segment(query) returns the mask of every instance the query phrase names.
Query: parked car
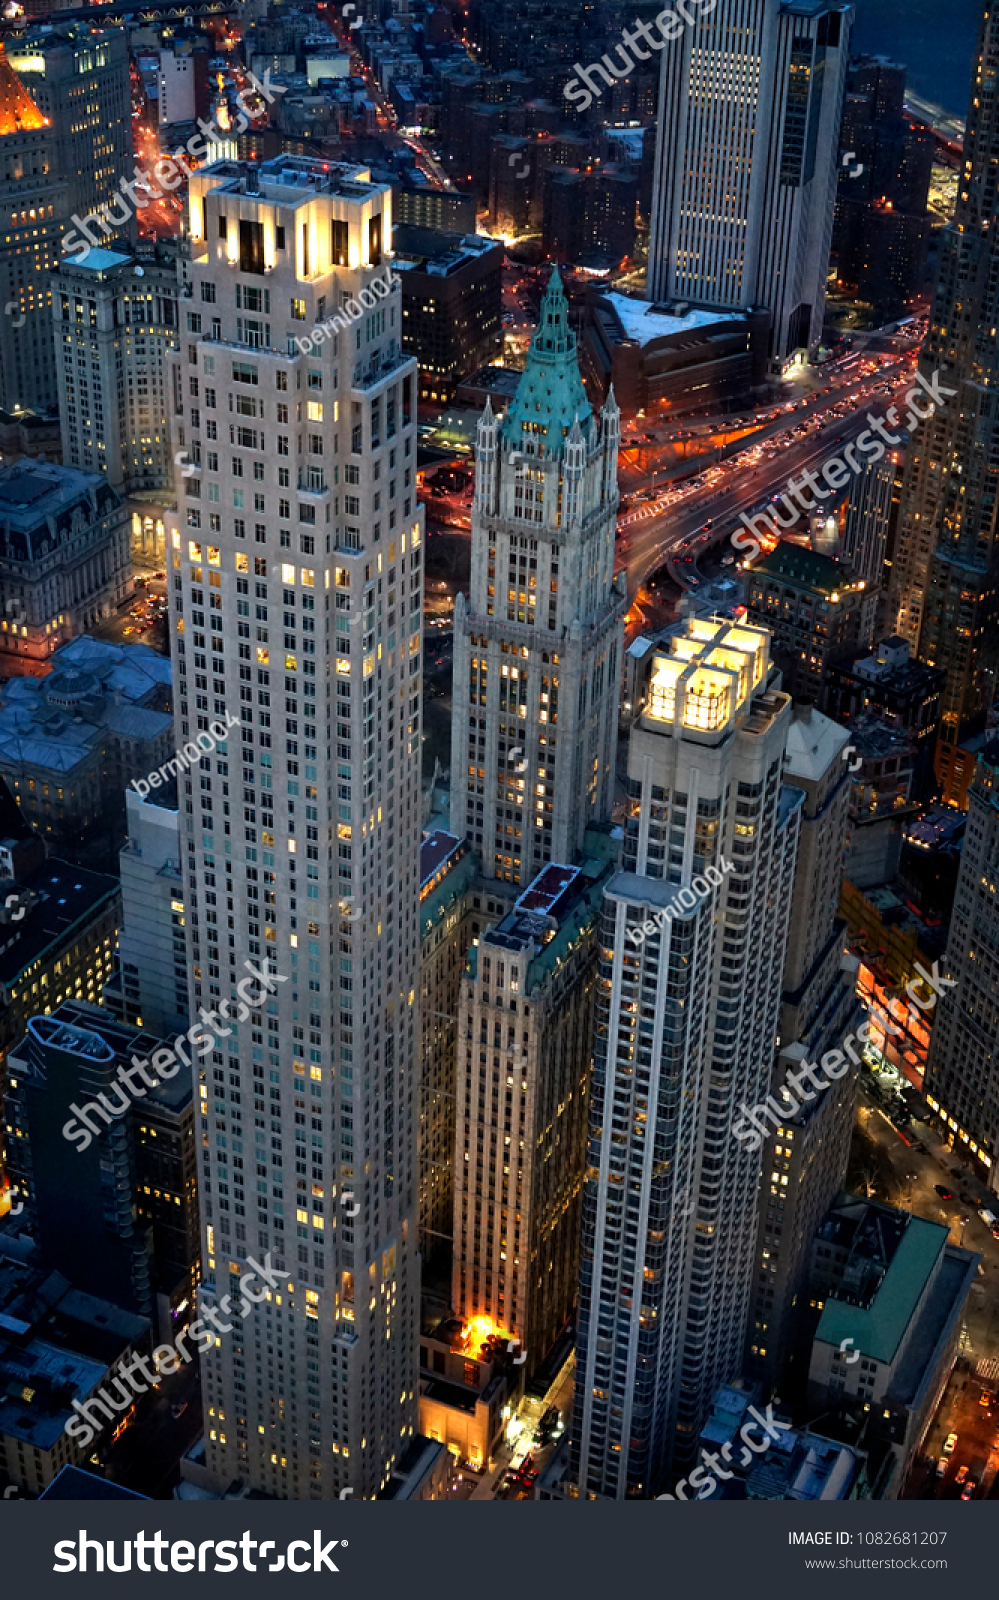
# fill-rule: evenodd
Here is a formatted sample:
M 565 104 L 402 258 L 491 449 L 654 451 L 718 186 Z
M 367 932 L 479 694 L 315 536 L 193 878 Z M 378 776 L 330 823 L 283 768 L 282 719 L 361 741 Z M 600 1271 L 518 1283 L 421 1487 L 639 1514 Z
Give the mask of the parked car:
M 961 1501 L 967 1501 L 971 1500 L 977 1488 L 977 1482 L 973 1479 L 969 1478 L 963 1489 L 961 1496 Z
M 946 1474 L 949 1464 L 946 1456 L 942 1455 L 939 1459 L 936 1469 L 936 1477 L 941 1478 Z

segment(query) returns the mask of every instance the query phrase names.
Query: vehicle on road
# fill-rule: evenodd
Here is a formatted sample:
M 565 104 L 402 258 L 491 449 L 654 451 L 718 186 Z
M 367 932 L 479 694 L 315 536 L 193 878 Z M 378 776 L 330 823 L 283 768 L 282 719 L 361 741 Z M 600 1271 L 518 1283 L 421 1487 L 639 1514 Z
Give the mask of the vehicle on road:
M 946 1456 L 942 1455 L 939 1460 L 936 1467 L 936 1476 L 941 1479 L 946 1473 L 948 1469 L 949 1463 Z
M 950 1455 L 954 1452 L 959 1436 L 955 1431 L 948 1434 L 943 1446 L 943 1451 L 945 1455 Z
M 969 1469 L 968 1465 L 962 1465 L 955 1475 L 955 1484 L 963 1484 L 968 1475 Z
M 977 1488 L 977 1484 L 976 1480 L 969 1478 L 963 1489 L 961 1496 L 961 1501 L 970 1501 L 972 1498 Z
M 953 1193 L 946 1186 L 938 1184 L 934 1186 L 936 1193 L 944 1200 L 949 1200 L 953 1199 Z
M 171 1407 L 171 1417 L 175 1420 L 179 1419 L 187 1409 L 188 1402 L 174 1403 Z

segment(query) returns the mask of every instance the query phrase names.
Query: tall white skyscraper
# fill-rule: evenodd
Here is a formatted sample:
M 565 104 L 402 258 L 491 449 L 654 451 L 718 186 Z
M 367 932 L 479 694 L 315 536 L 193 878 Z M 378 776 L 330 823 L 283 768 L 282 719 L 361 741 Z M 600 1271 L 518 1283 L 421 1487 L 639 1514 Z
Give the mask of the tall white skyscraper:
M 459 595 L 455 609 L 451 789 L 451 832 L 466 837 L 481 857 L 484 876 L 526 887 L 549 860 L 571 864 L 581 850 L 586 824 L 609 818 L 612 797 L 623 617 L 627 604 L 624 576 L 613 577 L 620 415 L 611 391 L 597 425 L 581 381 L 564 292 L 556 268 L 542 301 L 541 318 L 515 398 L 501 422 L 487 405 L 478 425 L 469 600 Z
M 719 0 L 666 44 L 662 53 L 656 162 L 648 273 L 649 299 L 689 301 L 699 306 L 766 307 L 772 314 L 771 370 L 781 370 L 817 345 L 821 333 L 837 181 L 837 150 L 853 9 L 833 0 Z
M 189 324 L 173 359 L 177 443 L 200 468 L 177 482 L 180 510 L 168 535 L 178 739 L 220 741 L 178 782 L 193 1002 L 210 1012 L 214 1049 L 199 1061 L 204 1300 L 222 1324 L 204 1365 L 206 1463 L 220 1483 L 238 1479 L 280 1498 L 377 1495 L 415 1432 L 418 1286 L 414 1111 L 423 524 L 415 501 L 416 362 L 402 354 L 399 289 L 389 281 L 390 189 L 361 168 L 285 156 L 261 166 L 223 161 L 195 174 L 190 185 Z M 243 1319 L 223 1299 L 253 1257 L 269 1252 L 282 1281 Z M 244 1013 L 235 986 L 268 962 L 269 989 L 251 980 L 249 1016 L 222 1016 L 221 1001 Z M 309 345 L 309 332 L 342 308 L 344 324 Z
M 622 866 L 605 889 L 596 998 L 589 1154 L 584 1196 L 576 1372 L 570 1483 L 579 1497 L 640 1498 L 673 1489 L 669 1471 L 688 1467 L 715 1390 L 740 1373 L 751 1289 L 758 1202 L 759 1158 L 733 1135 L 741 1104 L 765 1099 L 778 1033 L 782 979 L 803 793 L 781 787 L 781 766 L 791 718 L 791 698 L 774 687 L 767 631 L 713 620 L 691 619 L 654 660 L 645 708 L 631 732 L 628 764 L 630 797 Z

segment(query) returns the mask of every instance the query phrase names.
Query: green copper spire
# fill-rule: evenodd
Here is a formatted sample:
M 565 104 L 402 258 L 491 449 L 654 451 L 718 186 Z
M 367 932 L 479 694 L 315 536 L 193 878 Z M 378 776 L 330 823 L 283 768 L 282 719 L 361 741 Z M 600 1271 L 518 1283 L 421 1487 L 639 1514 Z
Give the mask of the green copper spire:
M 568 305 L 558 271 L 554 266 L 542 301 L 540 323 L 532 339 L 527 362 L 513 401 L 502 424 L 502 434 L 509 444 L 532 453 L 558 454 L 577 416 L 584 435 L 589 435 L 592 420 L 590 407 L 580 375 L 576 355 L 576 339 L 568 324 Z

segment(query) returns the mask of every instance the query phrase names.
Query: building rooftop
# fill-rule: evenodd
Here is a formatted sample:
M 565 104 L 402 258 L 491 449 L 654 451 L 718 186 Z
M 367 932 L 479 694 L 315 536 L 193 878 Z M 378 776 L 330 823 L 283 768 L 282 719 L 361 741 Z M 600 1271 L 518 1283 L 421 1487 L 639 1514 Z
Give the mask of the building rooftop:
M 0 39 L 0 137 L 49 127 L 48 121 L 38 108 L 6 57 L 3 41 Z
M 54 651 L 51 672 L 44 678 L 16 677 L 0 688 L 0 762 L 10 766 L 38 766 L 57 774 L 70 772 L 93 751 L 98 728 L 130 739 L 153 740 L 173 728 L 172 715 L 145 703 L 151 700 L 162 701 L 171 683 L 171 661 L 144 644 L 114 645 L 83 634 Z
M 110 1480 L 67 1463 L 40 1495 L 39 1500 L 76 1501 L 145 1500 L 149 1498 Z
M 852 1242 L 843 1278 L 829 1291 L 816 1334 L 816 1340 L 839 1347 L 845 1337 L 853 1338 L 855 1350 L 888 1365 L 893 1361 L 928 1281 L 937 1266 L 949 1238 L 949 1227 L 851 1197 L 844 1206 L 837 1205 L 818 1231 L 816 1238 L 842 1244 L 852 1229 Z
M 844 569 L 832 558 L 789 540 L 781 539 L 775 548 L 756 561 L 752 569 L 752 577 L 781 578 L 786 582 L 810 590 L 828 600 L 858 585 L 850 580 Z
M 688 616 L 683 630 L 671 634 L 668 653 L 659 653 L 654 657 L 642 722 L 647 727 L 681 721 L 685 736 L 720 735 L 729 729 L 768 677 L 770 632 L 752 625 Z
M 19 991 L 21 983 L 49 953 L 73 941 L 84 924 L 90 922 L 102 908 L 115 902 L 120 894 L 120 884 L 117 878 L 78 867 L 54 858 L 49 859 L 18 888 L 26 892 L 25 913 L 18 920 L 0 924 L 0 993 L 5 999 Z M 8 879 L 7 890 L 13 888 Z
M 807 714 L 801 714 L 801 708 L 796 708 L 796 714 L 788 732 L 785 761 L 785 772 L 788 778 L 796 778 L 808 781 L 818 781 L 849 742 L 851 735 L 847 730 L 812 707 L 807 707 Z
M 49 554 L 53 547 L 77 541 L 86 531 L 86 525 L 123 504 L 118 495 L 101 475 L 37 459 L 22 458 L 0 468 L 0 524 L 4 537 L 6 561 L 33 562 Z
M 605 303 L 613 310 L 626 338 L 642 346 L 663 338 L 713 327 L 721 323 L 747 322 L 745 314 L 736 310 L 698 310 L 689 308 L 684 302 L 655 303 L 611 291 L 600 295 L 595 304 L 597 308 Z

